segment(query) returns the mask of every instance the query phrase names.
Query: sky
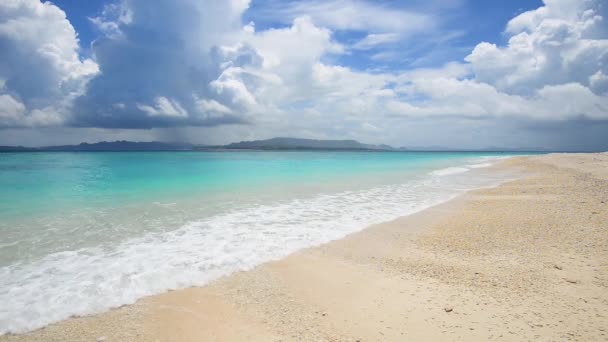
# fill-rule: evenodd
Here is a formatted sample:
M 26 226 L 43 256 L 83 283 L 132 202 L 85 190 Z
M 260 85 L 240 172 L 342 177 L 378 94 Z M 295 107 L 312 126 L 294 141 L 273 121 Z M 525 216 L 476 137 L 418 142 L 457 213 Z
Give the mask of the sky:
M 601 0 L 522 0 L 500 1 L 470 0 L 104 0 L 4 0 L 0 2 L 0 145 L 38 146 L 116 140 L 189 142 L 199 144 L 217 144 L 282 136 L 322 139 L 354 139 L 367 143 L 381 143 L 412 148 L 438 146 L 464 149 L 489 147 L 570 150 L 608 150 L 608 5 Z

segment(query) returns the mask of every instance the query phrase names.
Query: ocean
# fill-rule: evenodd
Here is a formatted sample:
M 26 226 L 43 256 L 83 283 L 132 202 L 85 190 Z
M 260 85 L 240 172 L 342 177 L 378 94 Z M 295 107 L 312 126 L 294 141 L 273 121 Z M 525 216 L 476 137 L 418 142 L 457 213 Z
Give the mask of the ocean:
M 342 152 L 251 152 L 68 152 L 0 153 L 0 310 L 0 334 L 26 332 L 72 316 L 92 314 L 133 302 L 142 297 L 180 288 L 203 285 L 219 277 L 283 257 L 297 250 L 338 239 L 371 225 L 413 213 L 446 201 L 472 189 L 497 185 L 517 175 L 486 171 L 497 160 L 515 155 L 504 153 Z

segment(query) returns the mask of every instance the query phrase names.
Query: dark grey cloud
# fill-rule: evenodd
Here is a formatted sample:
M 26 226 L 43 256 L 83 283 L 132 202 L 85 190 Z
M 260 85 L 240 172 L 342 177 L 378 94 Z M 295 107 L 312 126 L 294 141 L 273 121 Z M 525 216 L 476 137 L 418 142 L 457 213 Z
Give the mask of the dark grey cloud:
M 543 144 L 557 150 L 568 151 L 608 151 L 608 120 L 591 120 L 583 118 L 553 122 L 522 122 L 520 125 L 527 135 L 540 136 L 543 140 Z
M 101 73 L 89 82 L 87 93 L 75 101 L 74 116 L 66 124 L 77 127 L 134 128 L 170 127 L 175 126 L 212 126 L 226 124 L 242 124 L 248 122 L 236 112 L 214 112 L 207 107 L 201 106 L 200 102 L 219 99 L 229 103 L 230 99 L 222 99 L 209 88 L 209 83 L 218 78 L 222 71 L 214 46 L 227 34 L 240 30 L 240 9 L 234 7 L 230 1 L 155 1 L 152 7 L 148 1 L 134 0 L 120 2 L 106 9 L 102 16 L 94 19 L 100 29 L 105 30 L 104 35 L 92 43 L 92 50 Z M 234 62 L 243 63 L 249 62 L 241 58 Z

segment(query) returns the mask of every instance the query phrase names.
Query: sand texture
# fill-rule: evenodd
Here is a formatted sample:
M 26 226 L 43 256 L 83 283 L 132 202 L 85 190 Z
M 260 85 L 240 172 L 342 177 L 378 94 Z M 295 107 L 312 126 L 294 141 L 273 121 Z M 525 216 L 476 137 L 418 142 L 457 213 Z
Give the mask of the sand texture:
M 93 316 L 70 319 L 27 334 L 1 336 L 0 341 L 366 341 L 529 341 L 608 341 L 608 154 L 558 154 L 510 159 L 494 167 L 524 170 L 529 176 L 494 188 L 473 191 L 455 200 L 411 216 L 375 226 L 341 240 L 296 253 L 282 260 L 262 265 L 251 271 L 234 274 L 203 287 L 175 291 L 143 299 L 134 304 Z

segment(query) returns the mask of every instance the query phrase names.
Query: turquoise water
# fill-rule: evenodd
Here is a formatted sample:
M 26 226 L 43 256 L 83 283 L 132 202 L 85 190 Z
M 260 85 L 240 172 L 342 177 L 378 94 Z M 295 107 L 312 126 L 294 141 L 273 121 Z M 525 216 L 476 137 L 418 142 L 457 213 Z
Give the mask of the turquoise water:
M 0 333 L 27 331 L 76 314 L 89 314 L 134 301 L 138 298 L 172 289 L 203 284 L 220 276 L 284 256 L 296 250 L 330 241 L 377 223 L 420 210 L 474 188 L 496 184 L 507 179 L 506 175 L 482 171 L 498 158 L 513 155 L 500 153 L 258 152 L 57 153 L 0 153 L 0 301 L 6 304 L 0 308 Z
M 0 155 L 0 213 L 3 217 L 34 214 L 68 208 L 120 205 L 134 201 L 156 199 L 193 194 L 200 195 L 208 193 L 263 189 L 269 186 L 288 186 L 299 183 L 330 182 L 348 177 L 389 175 L 393 173 L 414 173 L 421 169 L 438 166 L 455 159 L 489 156 L 483 153 L 386 153 L 346 152 L 254 152 L 214 153 L 178 152 L 122 153 L 103 152 L 95 153 L 58 153 L 7 153 Z M 500 156 L 504 154 L 490 154 L 490 156 Z

